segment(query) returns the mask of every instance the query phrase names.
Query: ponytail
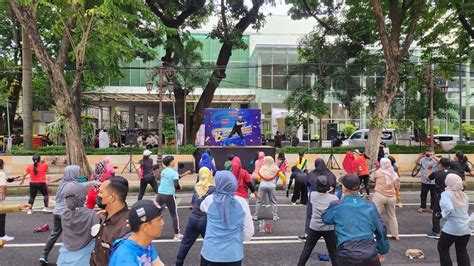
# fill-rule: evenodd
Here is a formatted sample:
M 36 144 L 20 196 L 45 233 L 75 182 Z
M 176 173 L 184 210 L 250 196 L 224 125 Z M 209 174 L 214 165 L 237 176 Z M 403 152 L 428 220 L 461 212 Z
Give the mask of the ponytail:
M 38 173 L 38 165 L 41 160 L 40 156 L 38 155 L 34 155 L 33 158 L 34 165 L 34 169 L 33 170 L 35 175 L 39 174 Z
M 37 170 L 38 162 L 34 162 L 34 174 L 37 175 L 38 173 L 38 168 Z

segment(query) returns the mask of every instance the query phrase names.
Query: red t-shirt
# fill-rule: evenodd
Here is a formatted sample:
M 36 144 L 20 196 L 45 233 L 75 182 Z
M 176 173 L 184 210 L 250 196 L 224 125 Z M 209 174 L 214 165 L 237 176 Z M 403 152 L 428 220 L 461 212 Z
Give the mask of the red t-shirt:
M 367 167 L 367 162 L 365 158 L 363 157 L 357 157 L 356 161 L 358 162 L 358 166 L 362 167 L 361 168 L 361 172 L 360 174 L 361 176 L 365 175 L 369 175 L 369 171 Z
M 33 164 L 28 166 L 26 170 L 26 171 L 30 176 L 30 183 L 46 183 L 46 173 L 48 170 L 49 169 L 47 164 L 45 163 L 41 163 L 40 161 L 37 166 L 37 174 L 34 173 L 34 166 Z
M 235 194 L 243 198 L 248 199 L 249 197 L 248 193 L 248 189 L 247 182 L 251 182 L 251 178 L 249 174 L 246 170 L 242 169 L 240 171 L 240 174 L 236 177 L 238 182 L 238 186 L 236 191 Z

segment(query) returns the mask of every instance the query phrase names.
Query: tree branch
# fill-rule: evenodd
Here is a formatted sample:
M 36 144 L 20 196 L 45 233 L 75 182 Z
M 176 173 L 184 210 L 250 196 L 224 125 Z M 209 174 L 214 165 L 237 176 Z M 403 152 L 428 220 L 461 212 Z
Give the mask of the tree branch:
M 64 28 L 62 36 L 60 43 L 56 61 L 56 65 L 61 69 L 64 69 L 64 67 L 66 63 L 67 58 L 67 54 L 71 46 L 72 38 L 70 33 L 76 24 L 76 19 L 77 21 L 76 15 L 74 14 L 78 7 L 77 4 L 73 4 L 72 9 L 73 15 L 69 18 L 67 22 L 64 26 Z
M 306 8 L 306 12 L 314 18 L 322 27 L 326 29 L 326 31 L 333 31 L 339 34 L 342 34 L 342 32 L 332 27 L 324 21 L 317 16 L 311 9 L 307 1 L 308 0 L 303 0 L 302 3 L 305 10 Z
M 8 0 L 11 9 L 14 13 L 20 23 L 25 29 L 27 34 L 30 39 L 31 45 L 38 59 L 46 70 L 50 73 L 54 65 L 53 61 L 48 52 L 43 42 L 40 37 L 38 30 L 36 26 L 36 21 L 35 16 L 31 8 L 26 6 L 22 6 L 15 1 L 17 0 Z
M 394 54 L 391 48 L 390 41 L 388 36 L 386 27 L 385 23 L 385 19 L 383 13 L 381 5 L 381 0 L 372 0 L 373 7 L 380 39 L 385 56 L 386 59 L 393 59 Z
M 87 24 L 87 26 L 79 43 L 76 50 L 76 70 L 75 77 L 73 83 L 71 87 L 71 91 L 73 96 L 78 95 L 78 92 L 81 86 L 82 76 L 83 74 L 86 50 L 90 33 L 91 33 L 94 20 L 94 14 L 92 14 Z
M 160 10 L 161 8 L 157 2 L 153 0 L 146 0 L 147 5 L 148 5 L 153 13 L 158 16 L 165 26 L 170 28 L 174 28 L 176 29 L 183 25 L 186 20 L 194 13 L 205 5 L 206 0 L 195 0 L 190 3 L 185 10 L 182 11 L 180 15 L 173 19 L 166 17 L 164 13 Z
M 458 19 L 461 23 L 463 27 L 468 33 L 471 37 L 473 40 L 474 38 L 474 30 L 472 26 L 467 19 L 465 15 L 459 14 L 458 17 Z
M 412 5 L 412 8 L 415 8 L 411 17 L 411 18 L 407 31 L 405 40 L 403 44 L 402 45 L 402 49 L 399 54 L 399 59 L 404 58 L 407 54 L 410 47 L 414 39 L 415 30 L 422 10 L 423 10 L 426 3 L 426 0 L 422 0 L 419 5 Z
M 389 13 L 388 15 L 391 21 L 391 36 L 389 36 L 390 44 L 391 42 L 392 49 L 398 53 L 399 47 L 399 43 L 401 32 L 401 28 L 403 20 L 403 18 L 400 13 L 400 9 L 398 5 L 398 0 L 389 0 Z

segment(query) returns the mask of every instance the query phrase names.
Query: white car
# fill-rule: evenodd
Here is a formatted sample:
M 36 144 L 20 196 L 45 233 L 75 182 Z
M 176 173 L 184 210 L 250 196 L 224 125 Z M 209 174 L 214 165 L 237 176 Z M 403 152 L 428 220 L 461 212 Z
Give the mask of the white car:
M 363 147 L 366 145 L 368 137 L 369 131 L 369 129 L 359 129 L 354 132 L 350 137 L 343 142 L 342 146 L 349 147 Z M 383 129 L 382 134 L 381 141 L 385 143 L 386 145 L 390 145 L 397 144 L 397 135 L 395 131 L 395 129 Z

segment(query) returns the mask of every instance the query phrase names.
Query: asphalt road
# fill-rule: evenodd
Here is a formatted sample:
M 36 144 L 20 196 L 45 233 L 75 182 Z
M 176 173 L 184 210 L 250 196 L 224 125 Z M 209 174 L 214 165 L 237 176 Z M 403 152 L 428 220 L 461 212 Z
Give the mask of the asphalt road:
M 273 222 L 273 230 L 272 234 L 259 233 L 257 223 L 255 223 L 256 231 L 255 235 L 251 242 L 245 244 L 245 254 L 244 265 L 295 265 L 304 245 L 296 238 L 304 231 L 305 206 L 298 205 L 292 206 L 281 190 L 278 195 L 280 221 Z M 430 239 L 424 235 L 431 229 L 431 213 L 416 213 L 420 199 L 416 192 L 402 192 L 402 199 L 405 204 L 403 208 L 397 210 L 401 238 L 400 242 L 391 240 L 391 248 L 384 265 L 439 265 L 439 259 L 436 247 L 438 240 Z M 16 237 L 14 241 L 8 243 L 0 252 L 0 265 L 38 265 L 38 261 L 49 233 L 33 233 L 33 228 L 44 223 L 52 225 L 53 215 L 40 212 L 36 212 L 31 215 L 20 213 L 7 215 L 7 234 Z M 163 262 L 168 265 L 174 264 L 175 257 L 179 247 L 179 243 L 172 240 L 173 234 L 169 215 L 166 211 L 164 231 L 160 239 L 155 240 L 155 246 Z M 179 194 L 179 217 L 182 231 L 189 215 L 190 194 Z M 198 240 L 191 250 L 186 260 L 186 265 L 199 265 L 202 242 Z M 411 260 L 405 256 L 405 251 L 410 248 L 415 248 L 423 250 L 425 254 L 425 259 L 416 261 Z M 327 253 L 324 243 L 319 242 L 313 253 Z M 58 255 L 59 245 L 58 243 L 50 255 L 50 262 L 55 262 Z M 262 208 L 261 218 L 271 218 L 270 208 Z M 326 262 L 310 259 L 307 265 L 331 265 Z M 471 261 L 474 262 L 474 241 L 470 241 L 468 248 L 471 254 Z M 26 198 L 8 198 L 9 203 L 26 201 Z M 470 194 L 471 201 L 470 212 L 474 210 L 474 193 Z M 132 195 L 129 200 L 131 205 L 136 199 L 136 195 Z M 41 195 L 37 200 L 37 208 L 41 208 Z M 455 261 L 454 246 L 450 255 Z M 254 204 L 254 200 L 251 200 L 250 204 Z M 385 221 L 385 214 L 381 216 Z

